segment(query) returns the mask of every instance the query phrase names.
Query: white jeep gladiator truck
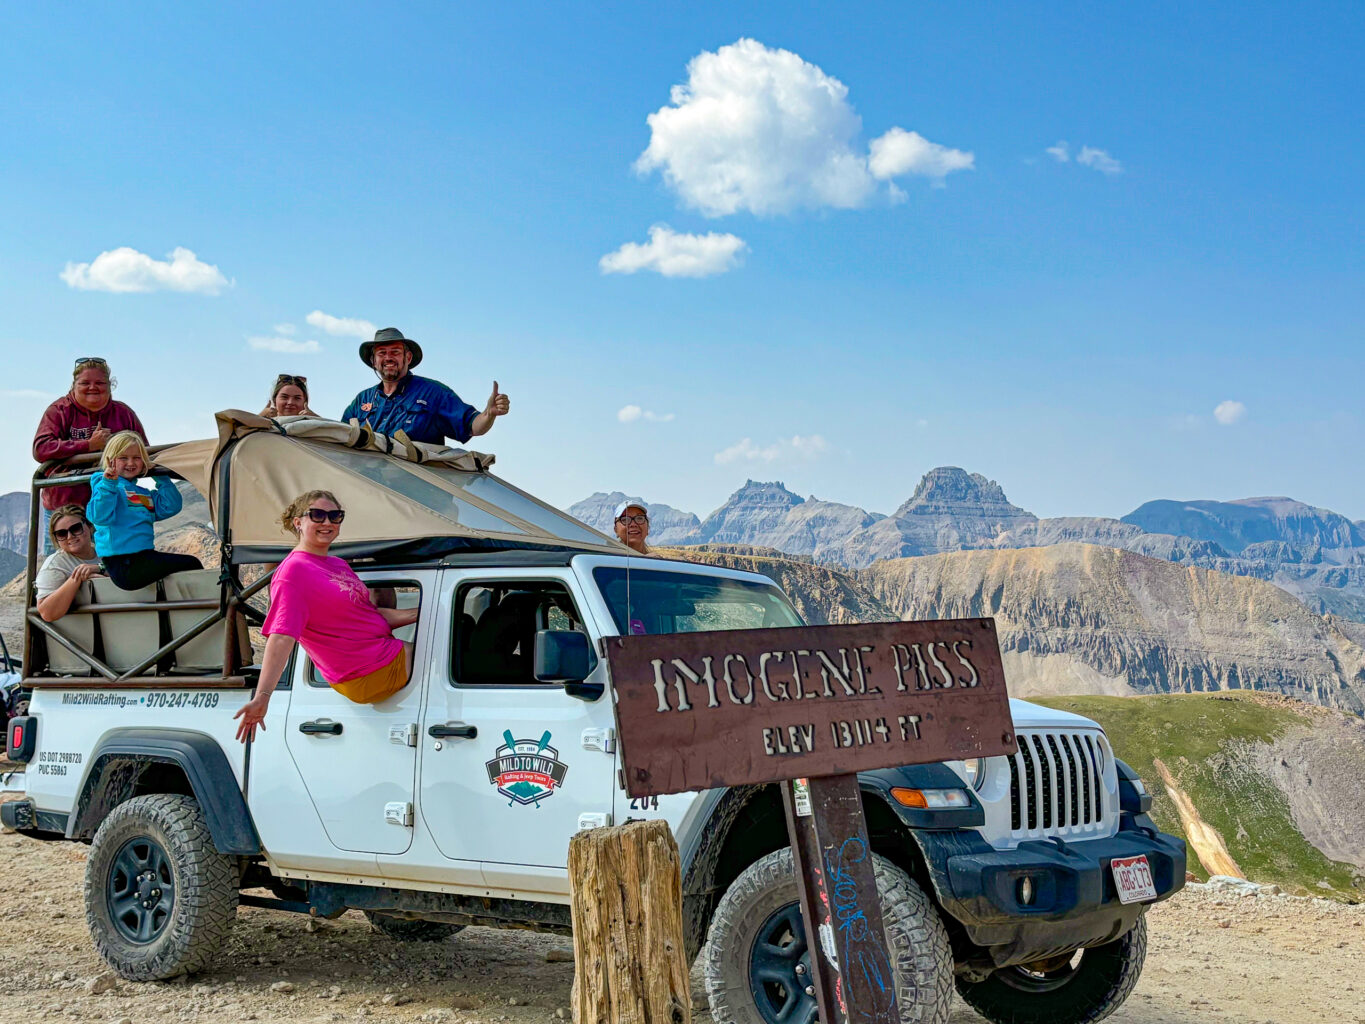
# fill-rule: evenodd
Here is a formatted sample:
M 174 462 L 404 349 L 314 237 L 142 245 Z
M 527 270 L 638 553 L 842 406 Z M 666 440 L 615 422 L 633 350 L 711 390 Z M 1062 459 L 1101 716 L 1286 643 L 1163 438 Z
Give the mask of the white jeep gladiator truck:
M 772 784 L 632 800 L 621 787 L 610 676 L 600 641 L 623 633 L 796 626 L 802 621 L 786 596 L 766 577 L 690 563 L 632 557 L 602 543 L 514 548 L 396 549 L 356 557 L 357 572 L 387 600 L 419 608 L 411 683 L 376 705 L 356 705 L 334 692 L 299 649 L 271 701 L 265 729 L 249 746 L 235 740 L 233 714 L 252 696 L 255 673 L 230 655 L 218 675 L 188 676 L 164 653 L 159 676 L 130 655 L 124 676 L 55 674 L 26 649 L 27 712 L 9 724 L 10 756 L 27 767 L 8 784 L 22 795 L 0 806 L 0 821 L 29 837 L 90 843 L 84 898 L 92 942 L 114 971 L 134 981 L 165 978 L 207 967 L 240 904 L 332 918 L 352 908 L 398 939 L 439 940 L 470 924 L 569 932 L 568 840 L 579 830 L 647 818 L 665 818 L 680 844 L 688 956 L 703 953 L 709 1001 L 716 1020 L 776 1024 L 813 1018 L 810 966 L 779 790 Z M 1155 828 L 1147 814 L 1151 799 L 1092 720 L 1011 700 L 1017 755 L 864 772 L 859 778 L 904 1021 L 946 1023 L 953 989 L 989 1021 L 1062 1023 L 1099 1020 L 1124 1002 L 1143 969 L 1146 907 L 1178 890 L 1185 878 L 1185 844 Z M 120 613 L 148 618 L 143 654 L 159 653 L 167 616 L 192 600 L 149 612 L 149 603 L 92 615 L 110 636 Z

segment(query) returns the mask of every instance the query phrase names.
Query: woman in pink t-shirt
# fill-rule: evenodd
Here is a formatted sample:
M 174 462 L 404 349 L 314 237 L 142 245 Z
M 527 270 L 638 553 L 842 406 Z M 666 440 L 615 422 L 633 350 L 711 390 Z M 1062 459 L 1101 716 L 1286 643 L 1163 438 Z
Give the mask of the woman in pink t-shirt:
M 383 609 L 375 607 L 367 587 L 343 559 L 327 554 L 338 535 L 345 514 L 330 491 L 314 490 L 297 497 L 281 516 L 282 526 L 299 537 L 294 550 L 278 565 L 271 583 L 271 604 L 262 631 L 267 638 L 256 695 L 234 717 L 241 718 L 236 736 L 245 743 L 263 723 L 270 699 L 297 641 L 323 676 L 337 692 L 357 703 L 377 703 L 404 688 L 411 672 L 412 645 L 394 638 L 392 630 L 416 622 L 418 609 Z

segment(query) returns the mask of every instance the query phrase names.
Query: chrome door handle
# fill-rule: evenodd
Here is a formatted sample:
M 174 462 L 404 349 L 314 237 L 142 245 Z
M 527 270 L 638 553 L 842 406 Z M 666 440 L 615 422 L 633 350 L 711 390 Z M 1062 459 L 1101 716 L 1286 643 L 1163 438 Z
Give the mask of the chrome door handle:
M 343 723 L 319 721 L 302 722 L 299 727 L 299 732 L 311 735 L 340 735 L 343 731 Z
M 448 723 L 443 725 L 433 725 L 428 728 L 428 735 L 435 738 L 459 738 L 472 739 L 477 737 L 477 727 L 460 723 Z

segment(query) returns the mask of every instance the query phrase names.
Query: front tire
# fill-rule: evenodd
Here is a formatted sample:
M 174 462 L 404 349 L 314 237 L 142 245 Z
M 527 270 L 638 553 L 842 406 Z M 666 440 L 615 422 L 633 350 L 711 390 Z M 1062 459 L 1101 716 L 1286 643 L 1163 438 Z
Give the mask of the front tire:
M 811 961 L 802 922 L 790 848 L 783 848 L 756 861 L 738 876 L 721 899 L 711 923 L 703 968 L 711 1011 L 715 1020 L 729 1024 L 796 1024 L 815 1020 L 816 1003 L 805 990 L 810 981 Z M 874 869 L 884 922 L 886 943 L 893 965 L 900 1018 L 904 1024 L 947 1024 L 952 993 L 953 961 L 947 935 L 932 902 L 907 874 L 884 858 L 874 855 Z
M 993 1024 L 1089 1024 L 1109 1016 L 1129 997 L 1140 976 L 1145 958 L 1147 936 L 1145 915 L 1127 933 L 1110 943 L 1081 950 L 1078 959 L 1059 958 L 1056 963 L 1001 968 L 980 983 L 957 979 L 957 991 L 970 1006 Z
M 117 806 L 104 820 L 93 838 L 87 863 L 84 889 L 87 923 L 98 954 L 123 978 L 136 981 L 163 979 L 199 971 L 220 947 L 235 915 L 238 894 L 236 862 L 216 850 L 198 802 L 185 795 L 156 794 L 133 798 Z
M 437 942 L 446 940 L 462 930 L 464 926 L 442 922 L 394 917 L 368 910 L 364 912 L 370 923 L 375 929 L 395 940 L 409 942 L 419 941 L 428 942 Z

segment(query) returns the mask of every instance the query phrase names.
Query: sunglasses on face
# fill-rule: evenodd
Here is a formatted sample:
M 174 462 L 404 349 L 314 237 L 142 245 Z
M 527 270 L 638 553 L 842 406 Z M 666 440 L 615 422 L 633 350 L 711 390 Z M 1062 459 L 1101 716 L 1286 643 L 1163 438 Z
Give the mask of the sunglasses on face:
M 74 538 L 78 537 L 84 532 L 85 528 L 84 523 L 77 523 L 68 528 L 60 528 L 52 530 L 54 537 L 59 540 L 65 540 L 69 537 Z
M 339 524 L 343 522 L 346 514 L 344 510 L 338 509 L 331 509 L 309 508 L 306 515 L 310 521 L 317 524 L 328 522 L 332 524 Z
M 617 518 L 616 522 L 623 525 L 628 525 L 632 523 L 639 525 L 644 525 L 648 523 L 648 516 L 643 514 L 638 514 L 634 515 L 623 515 Z

